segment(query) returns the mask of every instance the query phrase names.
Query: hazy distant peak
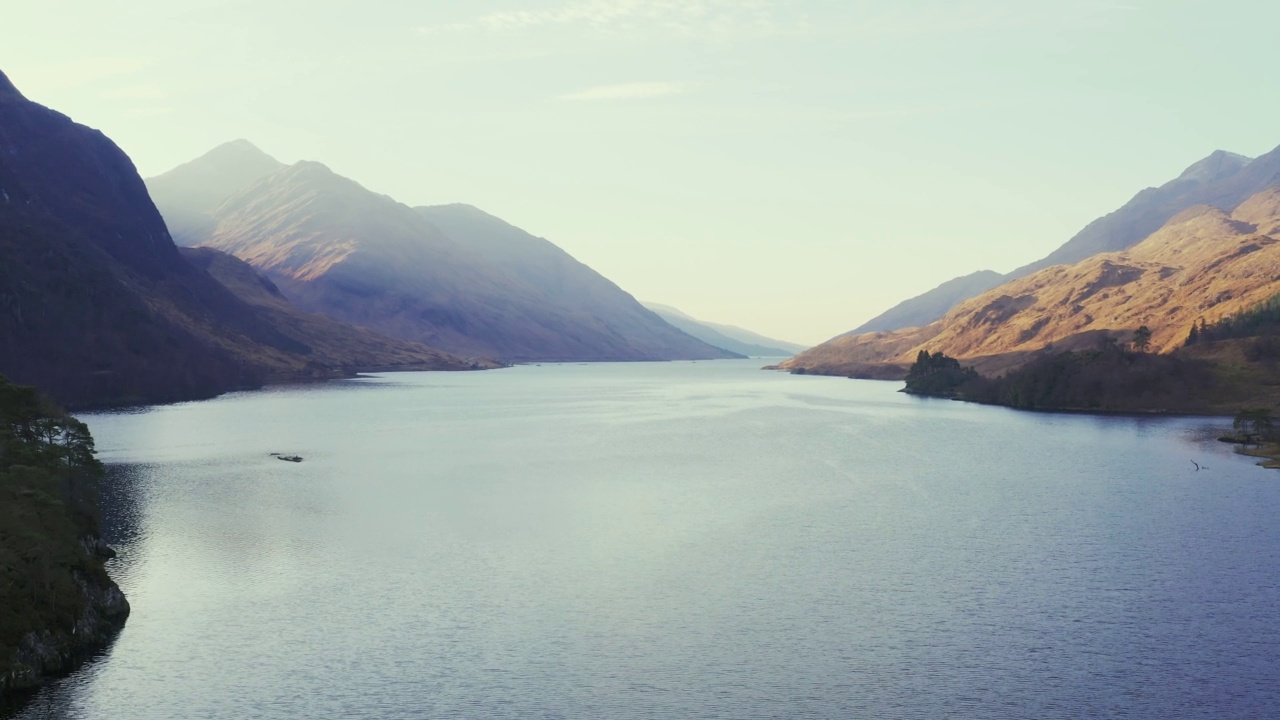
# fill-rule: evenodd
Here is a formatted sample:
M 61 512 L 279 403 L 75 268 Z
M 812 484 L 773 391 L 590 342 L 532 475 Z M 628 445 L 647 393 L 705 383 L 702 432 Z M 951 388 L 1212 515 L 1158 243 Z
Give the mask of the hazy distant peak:
M 1191 165 L 1179 176 L 1178 180 L 1193 180 L 1203 182 L 1211 182 L 1231 176 L 1252 162 L 1252 158 L 1222 150 L 1216 150 L 1205 158 Z
M 220 145 L 193 160 L 178 166 L 161 175 L 147 181 L 151 194 L 159 200 L 180 206 L 182 210 L 190 212 L 205 212 L 211 210 L 236 191 L 262 177 L 287 167 L 246 140 L 238 139 Z
M 241 172 L 250 171 L 264 175 L 286 166 L 245 139 L 236 139 L 219 145 L 197 158 L 166 173 L 167 175 L 181 169 L 206 173 L 225 173 L 234 169 Z
M 0 98 L 7 99 L 15 98 L 18 99 L 25 99 L 21 92 L 12 83 L 2 71 L 0 71 Z

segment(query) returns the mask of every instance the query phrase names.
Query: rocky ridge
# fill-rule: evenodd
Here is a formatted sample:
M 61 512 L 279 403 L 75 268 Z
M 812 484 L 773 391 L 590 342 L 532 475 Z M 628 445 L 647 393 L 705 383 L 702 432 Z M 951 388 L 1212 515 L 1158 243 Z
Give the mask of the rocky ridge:
M 1125 251 L 1099 254 L 1070 265 L 1054 265 L 1007 283 L 957 305 L 940 320 L 918 328 L 837 338 L 788 360 L 781 368 L 816 373 L 867 375 L 871 365 L 903 372 L 920 350 L 941 351 L 991 375 L 1022 365 L 1041 353 L 1094 347 L 1106 336 L 1125 343 L 1135 329 L 1146 324 L 1152 331 L 1151 350 L 1168 353 L 1185 341 L 1192 324 L 1204 318 L 1210 321 L 1244 310 L 1274 295 L 1280 287 L 1280 189 L 1271 189 L 1253 195 L 1230 211 L 1202 205 L 1187 209 L 1141 243 Z

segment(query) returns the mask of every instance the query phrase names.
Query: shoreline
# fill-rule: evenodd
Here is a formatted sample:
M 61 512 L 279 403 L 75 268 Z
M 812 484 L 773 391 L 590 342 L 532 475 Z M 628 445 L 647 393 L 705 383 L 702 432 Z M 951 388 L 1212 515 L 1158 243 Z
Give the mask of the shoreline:
M 134 399 L 103 403 L 66 404 L 66 410 L 71 413 L 93 413 L 119 411 L 210 400 L 230 393 L 262 390 L 266 388 L 294 385 L 309 385 L 338 380 L 354 379 L 375 374 L 398 372 L 475 372 L 505 369 L 512 366 L 504 364 L 488 367 L 474 363 L 467 367 L 441 367 L 426 365 L 360 366 L 354 369 L 322 373 L 306 372 L 274 374 L 265 376 L 261 382 L 230 387 L 212 393 L 197 393 L 177 398 L 161 400 Z
M 83 596 L 85 605 L 71 627 L 36 627 L 27 630 L 16 648 L 11 665 L 0 670 L 0 712 L 12 712 L 22 708 L 40 688 L 52 681 L 68 676 L 100 653 L 108 649 L 123 629 L 131 612 L 130 604 L 115 581 L 106 570 L 104 561 L 116 555 L 96 534 L 82 537 L 79 543 L 86 560 L 91 563 L 90 573 L 80 568 L 69 569 L 68 574 Z
M 1250 448 L 1242 445 L 1236 448 L 1235 452 L 1242 455 L 1259 459 L 1258 465 L 1265 468 L 1280 470 L 1280 443 L 1273 443 L 1256 447 Z

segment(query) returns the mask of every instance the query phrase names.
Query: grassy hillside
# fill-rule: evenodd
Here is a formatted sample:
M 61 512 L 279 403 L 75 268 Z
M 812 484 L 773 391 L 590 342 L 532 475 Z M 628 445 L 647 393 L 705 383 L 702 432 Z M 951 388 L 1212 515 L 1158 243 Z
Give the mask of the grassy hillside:
M 1108 337 L 1126 339 L 1137 327 L 1148 326 L 1152 332 L 1150 348 L 1168 354 L 1184 344 L 1194 324 L 1232 316 L 1276 295 L 1280 271 L 1280 189 L 1256 194 L 1229 212 L 1205 206 L 1189 209 L 1128 251 L 1097 255 L 1072 265 L 1056 265 L 1002 285 L 958 305 L 942 319 L 927 326 L 884 333 L 839 337 L 784 362 L 782 368 L 843 374 L 844 369 L 876 364 L 910 364 L 920 350 L 946 353 L 988 375 L 999 375 L 1041 357 L 1069 350 L 1086 352 Z

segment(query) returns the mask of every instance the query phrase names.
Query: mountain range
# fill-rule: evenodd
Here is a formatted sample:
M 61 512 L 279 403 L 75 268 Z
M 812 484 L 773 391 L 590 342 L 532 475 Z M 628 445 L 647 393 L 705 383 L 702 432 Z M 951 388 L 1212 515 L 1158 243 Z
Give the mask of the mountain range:
M 1142 190 L 1122 207 L 1093 221 L 1048 256 L 1002 275 L 986 270 L 949 281 L 936 289 L 904 301 L 888 311 L 862 324 L 845 335 L 890 331 L 924 325 L 940 318 L 958 304 L 1006 282 L 1024 277 L 1049 266 L 1074 263 L 1100 253 L 1125 250 L 1140 242 L 1181 212 L 1197 205 L 1208 205 L 1229 211 L 1251 196 L 1280 182 L 1280 148 L 1255 159 L 1220 150 L 1191 165 L 1176 178 L 1158 187 Z
M 735 326 L 698 320 L 671 306 L 652 302 L 642 302 L 644 306 L 656 313 L 670 324 L 695 337 L 714 346 L 745 356 L 756 357 L 787 357 L 804 350 L 807 346 L 774 339 Z
M 180 253 L 130 159 L 108 137 L 28 99 L 0 72 L 0 258 L 0 371 L 16 383 L 39 385 L 56 400 L 73 407 L 177 400 L 208 396 L 234 388 L 254 386 L 274 377 L 321 377 L 345 375 L 366 367 L 457 369 L 495 366 L 490 361 L 470 361 L 418 344 L 359 332 L 323 317 L 309 317 L 300 332 L 298 310 L 247 302 Z
M 637 302 L 633 297 L 550 242 L 467 205 L 411 207 L 371 191 L 316 162 L 304 161 L 285 166 L 241 139 L 147 181 L 152 195 L 180 245 L 209 247 L 236 256 L 264 274 L 297 306 L 385 334 L 468 356 L 493 357 L 507 362 L 707 359 L 739 356 L 683 333 Z
M 929 324 L 888 332 L 841 336 L 786 361 L 782 368 L 817 373 L 899 377 L 921 350 L 946 353 L 991 376 L 1018 367 L 1045 353 L 1096 347 L 1108 338 L 1124 344 L 1138 327 L 1147 326 L 1151 332 L 1151 350 L 1169 353 L 1185 341 L 1192 326 L 1204 318 L 1211 322 L 1253 307 L 1275 295 L 1280 285 L 1280 189 L 1273 186 L 1236 203 L 1234 192 L 1215 195 L 1232 209 L 1203 205 L 1187 207 L 1137 245 L 1122 251 L 1097 253 L 1075 263 L 1047 266 L 961 302 L 940 319 Z

